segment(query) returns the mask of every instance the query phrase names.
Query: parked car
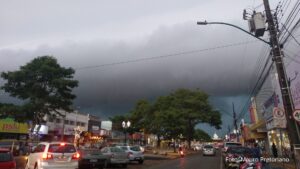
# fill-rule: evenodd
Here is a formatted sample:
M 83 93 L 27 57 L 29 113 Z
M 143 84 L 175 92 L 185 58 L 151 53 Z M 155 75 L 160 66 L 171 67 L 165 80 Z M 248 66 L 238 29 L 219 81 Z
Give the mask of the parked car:
M 202 150 L 202 145 L 200 144 L 194 144 L 192 147 L 194 151 L 198 151 Z
M 77 151 L 74 145 L 70 143 L 60 142 L 40 142 L 29 155 L 27 160 L 26 169 L 45 169 L 60 168 L 73 169 L 77 169 L 78 167 L 78 162 L 80 158 L 80 154 Z
M 0 148 L 0 168 L 3 169 L 16 169 L 16 163 L 12 154 L 10 150 L 5 148 Z
M 12 152 L 14 156 L 18 156 L 19 154 L 19 146 L 20 142 L 18 140 L 12 139 L 3 139 L 1 140 L 0 141 L 0 148 L 4 148 L 8 149 Z
M 79 165 L 79 169 L 84 169 L 95 168 L 102 169 L 107 167 L 108 157 L 104 155 L 97 149 L 81 149 L 80 151 L 79 149 L 80 157 L 78 164 Z
M 127 153 L 123 149 L 116 147 L 105 147 L 101 149 L 101 153 L 107 157 L 108 157 L 108 165 L 122 165 L 123 168 L 127 168 L 127 164 L 129 163 L 129 158 Z
M 234 147 L 238 146 L 239 147 L 243 145 L 241 143 L 233 142 L 225 142 L 223 145 L 223 147 L 222 151 L 225 152 L 226 152 L 229 147 Z
M 203 156 L 210 155 L 215 156 L 216 155 L 216 151 L 214 147 L 211 145 L 204 145 L 203 148 Z
M 141 146 L 116 146 L 124 150 L 126 151 L 124 152 L 127 152 L 129 157 L 129 161 L 136 161 L 140 164 L 143 164 L 144 160 L 144 155 L 140 147 Z
M 254 155 L 252 149 L 247 147 L 239 146 L 232 146 L 234 147 L 229 147 L 223 157 L 224 164 L 225 168 L 239 168 L 241 164 L 245 162 L 244 160 L 247 159 L 253 159 Z

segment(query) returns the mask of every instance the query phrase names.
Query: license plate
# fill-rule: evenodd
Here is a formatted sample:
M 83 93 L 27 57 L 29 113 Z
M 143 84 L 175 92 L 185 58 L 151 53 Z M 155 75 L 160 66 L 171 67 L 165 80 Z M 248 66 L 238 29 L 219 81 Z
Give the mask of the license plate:
M 97 159 L 90 159 L 90 162 L 97 162 Z

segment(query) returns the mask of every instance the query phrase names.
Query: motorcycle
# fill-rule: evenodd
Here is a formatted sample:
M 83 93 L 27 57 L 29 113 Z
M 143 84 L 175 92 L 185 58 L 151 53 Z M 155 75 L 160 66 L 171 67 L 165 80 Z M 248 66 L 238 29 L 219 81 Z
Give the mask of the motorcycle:
M 181 158 L 184 157 L 184 153 L 183 150 L 180 150 L 179 153 Z
M 241 164 L 239 169 L 262 169 L 262 163 L 258 161 L 256 162 L 246 162 L 242 164 Z

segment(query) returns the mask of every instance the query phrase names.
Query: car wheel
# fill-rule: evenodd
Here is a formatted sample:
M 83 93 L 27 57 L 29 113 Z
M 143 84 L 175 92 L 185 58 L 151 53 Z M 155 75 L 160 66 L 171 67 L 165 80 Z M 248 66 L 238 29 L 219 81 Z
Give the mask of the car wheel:
M 122 164 L 122 166 L 123 168 L 127 168 L 127 162 L 126 164 Z
M 139 164 L 143 164 L 144 160 L 139 160 L 139 162 L 138 160 Z
M 106 169 L 108 166 L 107 160 L 105 160 L 102 168 L 99 169 Z

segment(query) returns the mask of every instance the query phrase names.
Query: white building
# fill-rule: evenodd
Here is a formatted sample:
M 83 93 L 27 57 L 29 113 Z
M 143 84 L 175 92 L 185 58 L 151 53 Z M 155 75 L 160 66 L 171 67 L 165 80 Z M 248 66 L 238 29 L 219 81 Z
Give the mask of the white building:
M 88 131 L 88 128 L 89 114 L 86 114 L 80 113 L 77 111 L 71 112 L 59 111 L 61 114 L 65 116 L 65 117 L 60 116 L 56 114 L 56 117 L 47 115 L 45 118 L 46 122 L 46 126 L 48 126 L 48 134 L 58 138 L 62 137 L 61 136 L 63 131 L 64 131 L 64 137 L 69 138 L 73 138 L 75 133 L 74 129 L 76 128 L 80 128 L 81 131 Z

